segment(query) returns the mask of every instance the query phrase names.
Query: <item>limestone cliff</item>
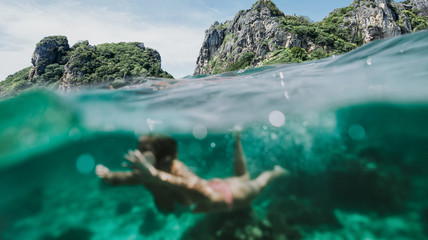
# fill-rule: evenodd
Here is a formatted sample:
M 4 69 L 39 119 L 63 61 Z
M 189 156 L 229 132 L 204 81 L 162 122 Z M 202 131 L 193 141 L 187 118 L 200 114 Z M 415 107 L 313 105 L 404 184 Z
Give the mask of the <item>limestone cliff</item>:
M 70 49 L 67 38 L 63 36 L 50 36 L 44 38 L 37 44 L 31 60 L 33 66 L 30 72 L 29 76 L 29 80 L 33 81 L 39 76 L 45 73 L 45 68 L 49 65 L 57 63 L 63 63 L 63 57 L 67 55 L 67 53 Z
M 161 68 L 161 58 L 159 53 L 155 49 L 146 48 L 142 42 L 100 44 L 96 46 L 91 46 L 88 41 L 83 41 L 76 44 L 70 48 L 66 36 L 51 36 L 42 39 L 36 46 L 35 50 L 32 56 L 32 67 L 24 69 L 15 74 L 13 74 L 0 83 L 0 92 L 2 96 L 12 95 L 19 91 L 33 87 L 49 87 L 57 89 L 68 89 L 97 84 L 109 84 L 118 79 L 132 79 L 136 77 L 147 77 L 170 78 L 173 77 Z
M 398 22 L 400 16 L 397 10 L 399 6 L 398 4 L 388 0 L 356 0 L 350 5 L 353 9 L 349 15 L 344 18 L 344 22 L 347 26 L 342 25 L 342 27 L 347 27 L 351 29 L 351 35 L 361 35 L 364 44 L 372 41 L 392 37 L 411 32 L 411 27 L 407 19 L 403 20 L 405 22 L 402 29 L 397 22 Z M 403 15 L 402 17 L 407 17 Z
M 105 82 L 111 82 L 116 79 L 140 76 L 149 77 L 171 78 L 173 77 L 161 69 L 161 55 L 155 50 L 145 47 L 143 43 L 138 42 L 128 43 L 103 44 L 96 46 L 91 46 L 88 41 L 83 41 L 73 46 L 68 62 L 64 65 L 64 72 L 61 80 L 60 89 L 68 89 L 77 87 L 81 85 L 102 83 Z
M 275 63 L 298 62 L 326 57 L 333 54 L 341 54 L 349 51 L 357 47 L 375 40 L 392 37 L 428 28 L 426 15 L 427 7 L 427 0 L 409 0 L 402 3 L 398 3 L 388 0 L 356 0 L 348 7 L 335 10 L 323 20 L 315 23 L 303 17 L 295 16 L 286 16 L 269 0 L 259 0 L 248 10 L 240 10 L 233 20 L 222 23 L 215 22 L 207 31 L 198 57 L 194 74 L 199 75 L 210 74 Z
M 265 60 L 269 58 L 267 54 L 283 47 L 289 48 L 298 47 L 302 47 L 309 50 L 313 50 L 318 47 L 311 39 L 291 32 L 285 31 L 282 27 L 281 20 L 285 17 L 283 13 L 279 11 L 271 1 L 264 1 L 263 0 L 255 3 L 250 10 L 240 11 L 232 21 L 228 21 L 222 24 L 214 23 L 207 32 L 197 61 L 197 65 L 194 75 L 208 74 L 238 69 L 243 66 L 257 66 Z
M 426 0 L 408 0 L 403 2 L 403 4 L 404 4 L 411 7 L 413 11 L 417 13 L 417 15 L 422 16 L 428 16 L 428 1 Z

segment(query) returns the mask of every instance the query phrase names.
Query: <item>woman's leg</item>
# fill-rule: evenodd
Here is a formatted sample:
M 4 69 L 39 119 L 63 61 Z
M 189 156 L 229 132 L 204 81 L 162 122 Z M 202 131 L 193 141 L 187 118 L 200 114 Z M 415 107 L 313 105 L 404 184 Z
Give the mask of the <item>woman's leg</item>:
M 252 186 L 255 192 L 259 193 L 261 191 L 271 182 L 276 179 L 280 177 L 286 176 L 290 174 L 289 171 L 277 165 L 276 165 L 273 170 L 269 171 L 266 171 L 262 173 L 255 179 L 250 181 L 250 183 Z
M 276 166 L 273 170 L 269 171 L 265 171 L 256 178 L 252 180 L 245 180 L 240 177 L 235 177 L 224 179 L 229 185 L 232 192 L 233 198 L 233 206 L 237 208 L 248 206 L 254 199 L 258 197 L 262 190 L 270 183 L 274 180 L 280 177 L 285 176 L 289 174 L 287 170 L 280 167 L 280 166 Z
M 247 168 L 246 160 L 241 141 L 241 133 L 242 132 L 238 131 L 234 133 L 235 140 L 234 145 L 234 168 L 236 176 L 240 177 L 244 179 L 249 179 L 249 174 Z

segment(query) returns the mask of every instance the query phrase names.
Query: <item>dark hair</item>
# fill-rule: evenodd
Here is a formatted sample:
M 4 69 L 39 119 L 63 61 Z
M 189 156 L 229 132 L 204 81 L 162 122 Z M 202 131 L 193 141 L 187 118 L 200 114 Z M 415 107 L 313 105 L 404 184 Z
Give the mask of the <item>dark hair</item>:
M 155 135 L 151 135 L 147 136 L 143 136 L 139 138 L 138 149 L 140 152 L 151 151 L 154 155 L 156 159 L 155 167 L 165 171 L 169 171 L 171 167 L 172 160 L 176 159 L 178 155 L 177 148 L 177 142 L 173 138 L 169 136 Z

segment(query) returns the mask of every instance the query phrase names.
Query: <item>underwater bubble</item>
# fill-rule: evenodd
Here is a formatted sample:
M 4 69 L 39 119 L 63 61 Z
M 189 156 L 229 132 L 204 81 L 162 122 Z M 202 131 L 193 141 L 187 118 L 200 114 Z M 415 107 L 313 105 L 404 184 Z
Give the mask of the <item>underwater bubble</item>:
M 282 72 L 279 72 L 280 78 L 283 79 L 284 79 L 284 76 Z M 281 81 L 282 83 L 284 82 L 282 81 Z
M 305 120 L 311 125 L 319 125 L 320 119 L 319 114 L 315 112 L 311 111 L 310 111 L 306 113 L 305 114 Z
M 56 112 L 55 110 L 51 109 L 48 108 L 44 113 L 44 117 L 48 120 L 55 121 L 60 119 L 61 115 Z
M 366 60 L 366 64 L 370 66 L 372 65 L 372 57 L 370 57 Z
M 148 127 L 150 132 L 153 132 L 155 127 L 155 125 L 164 123 L 160 120 L 156 120 L 148 118 L 146 120 L 146 123 Z
M 31 145 L 34 144 L 37 139 L 37 133 L 30 128 L 23 128 L 19 133 L 19 138 L 23 144 Z
M 285 83 L 282 79 L 281 82 L 280 82 L 282 87 L 285 87 Z
M 377 169 L 377 164 L 372 162 L 366 164 L 366 168 L 370 170 L 374 170 Z
M 198 124 L 194 126 L 193 130 L 193 134 L 195 138 L 200 140 L 204 139 L 207 135 L 207 129 L 204 125 Z
M 116 127 L 112 124 L 107 124 L 104 126 L 104 130 L 107 131 L 115 131 L 116 129 Z
M 217 147 L 215 146 L 217 145 L 213 142 L 209 145 L 213 148 Z
M 129 240 L 133 240 L 137 239 L 138 235 L 137 237 L 137 234 L 133 234 L 131 235 L 126 239 Z
M 363 140 L 366 136 L 365 130 L 362 126 L 358 124 L 354 124 L 348 129 L 348 133 L 351 138 L 356 141 L 361 140 Z
M 286 119 L 283 113 L 279 111 L 275 110 L 276 111 L 272 111 L 269 115 L 269 121 L 272 125 L 276 127 L 280 127 L 284 125 L 286 120 Z
M 74 141 L 78 141 L 81 137 L 82 136 L 81 131 L 77 128 L 73 128 L 69 130 L 69 135 L 70 139 Z
M 277 140 L 278 139 L 278 135 L 274 133 L 271 133 L 270 136 L 271 140 Z
M 95 161 L 93 157 L 89 154 L 82 154 L 77 160 L 76 165 L 77 171 L 82 174 L 88 174 L 92 172 L 95 166 Z
M 290 98 L 289 93 L 286 91 L 284 91 L 284 96 L 288 101 Z

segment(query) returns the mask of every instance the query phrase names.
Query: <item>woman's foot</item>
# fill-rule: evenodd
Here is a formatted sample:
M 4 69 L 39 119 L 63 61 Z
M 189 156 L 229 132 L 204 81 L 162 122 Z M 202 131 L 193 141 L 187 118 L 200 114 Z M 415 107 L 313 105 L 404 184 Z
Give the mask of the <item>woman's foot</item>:
M 277 177 L 287 176 L 291 174 L 290 173 L 287 169 L 285 169 L 278 165 L 275 165 L 273 171 L 274 175 Z
M 235 125 L 232 130 L 233 132 L 233 133 L 235 140 L 240 140 L 241 136 L 241 134 L 243 130 L 242 126 L 239 125 Z

